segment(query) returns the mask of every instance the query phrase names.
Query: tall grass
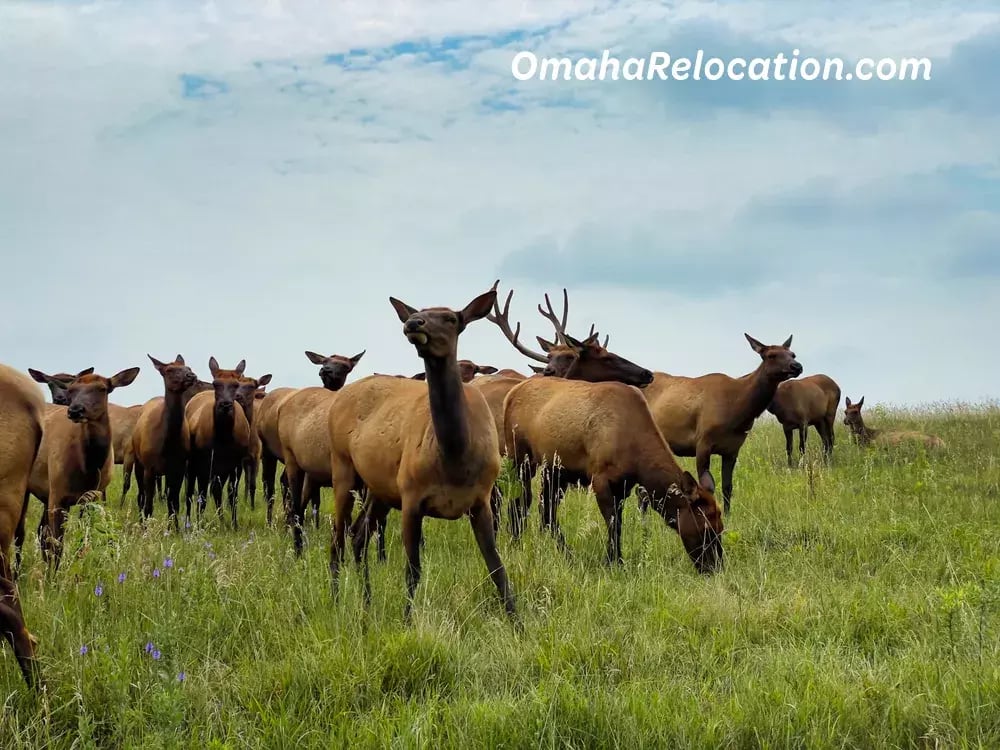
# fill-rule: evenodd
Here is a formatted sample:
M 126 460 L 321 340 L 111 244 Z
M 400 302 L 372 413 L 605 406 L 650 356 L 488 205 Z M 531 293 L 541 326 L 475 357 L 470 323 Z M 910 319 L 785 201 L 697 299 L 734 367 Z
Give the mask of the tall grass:
M 20 586 L 29 627 L 36 635 L 48 692 L 40 697 L 25 692 L 9 649 L 0 658 L 0 748 L 71 747 L 697 747 L 1000 747 L 1000 465 L 1000 411 L 953 409 L 949 412 L 872 413 L 871 424 L 932 430 L 949 444 L 943 453 L 861 451 L 838 426 L 834 467 L 821 464 L 815 432 L 803 467 L 786 469 L 782 432 L 767 420 L 755 427 L 737 465 L 733 514 L 726 520 L 726 570 L 710 579 L 697 576 L 674 533 L 654 513 L 641 520 L 633 498 L 627 507 L 622 570 L 604 567 L 605 528 L 592 498 L 575 491 L 562 503 L 561 518 L 571 554 L 565 556 L 538 529 L 537 504 L 521 546 L 500 542 L 526 626 L 520 635 L 506 623 L 467 522 L 425 521 L 426 547 L 413 627 L 402 626 L 404 585 L 398 514 L 390 517 L 387 565 L 372 564 L 373 605 L 364 612 L 358 570 L 348 563 L 338 602 L 331 599 L 328 573 L 330 497 L 325 494 L 321 529 L 309 529 L 304 558 L 297 560 L 284 529 L 267 529 L 260 500 L 254 513 L 241 504 L 241 530 L 234 533 L 212 518 L 177 536 L 162 519 L 140 524 L 133 496 L 119 509 L 120 481 L 109 488 L 108 503 L 71 516 L 62 568 L 47 576 L 30 532 Z M 33 501 L 29 529 L 37 523 L 39 505 Z

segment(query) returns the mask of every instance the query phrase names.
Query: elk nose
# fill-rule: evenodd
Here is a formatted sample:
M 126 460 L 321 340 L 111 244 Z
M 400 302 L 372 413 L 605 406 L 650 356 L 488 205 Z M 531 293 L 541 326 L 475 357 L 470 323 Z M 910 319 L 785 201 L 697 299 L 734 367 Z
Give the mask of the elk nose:
M 652 372 L 646 369 L 643 369 L 640 377 L 644 384 L 648 384 L 652 382 L 654 378 L 654 376 Z
M 84 416 L 84 408 L 79 405 L 73 405 L 68 408 L 67 413 L 70 418 L 78 418 Z
M 404 327 L 404 332 L 410 333 L 419 331 L 424 326 L 425 322 L 422 318 L 409 318 Z

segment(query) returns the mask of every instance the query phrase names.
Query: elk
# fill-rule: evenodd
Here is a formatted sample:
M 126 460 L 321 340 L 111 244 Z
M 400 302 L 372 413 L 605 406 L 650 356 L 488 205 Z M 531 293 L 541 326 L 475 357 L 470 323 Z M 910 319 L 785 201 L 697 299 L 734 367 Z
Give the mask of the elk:
M 42 393 L 27 376 L 10 367 L 0 364 L 0 632 L 11 647 L 28 688 L 34 688 L 39 679 L 37 663 L 34 657 L 34 650 L 38 640 L 27 630 L 16 585 L 16 572 L 11 563 L 12 542 L 20 529 L 22 537 L 29 478 L 43 439 L 43 426 L 46 408 Z
M 82 371 L 69 384 L 37 370 L 29 369 L 29 373 L 36 381 L 65 390 L 68 405 L 49 410 L 45 417 L 42 442 L 32 469 L 29 485 L 30 491 L 47 506 L 47 522 L 42 547 L 43 557 L 58 567 L 60 557 L 64 523 L 71 506 L 101 496 L 110 481 L 114 464 L 111 429 L 108 413 L 108 395 L 116 389 L 132 384 L 139 372 L 138 366 L 121 371 L 110 378 L 94 374 L 92 367 Z
M 126 496 L 132 484 L 132 471 L 135 465 L 135 440 L 133 431 L 133 438 L 125 448 L 125 460 L 123 465 L 122 490 L 121 502 L 124 506 Z M 212 384 L 195 378 L 195 382 L 181 394 L 181 411 L 196 394 L 212 390 Z M 151 404 L 162 404 L 155 409 L 162 410 L 164 396 L 155 396 L 141 406 L 143 411 L 153 408 Z M 163 494 L 163 474 L 156 474 L 156 482 L 157 492 L 162 498 Z M 146 507 L 144 498 L 138 497 L 139 513 L 144 513 Z M 179 362 L 174 363 L 184 366 L 184 358 L 178 354 Z M 153 513 L 153 507 L 150 503 L 149 513 Z M 142 417 L 141 411 L 138 416 Z
M 499 372 L 496 367 L 488 365 L 479 365 L 470 360 L 464 359 L 458 361 L 460 375 L 463 383 L 467 383 L 472 382 L 477 375 L 489 375 Z M 425 380 L 425 372 L 420 372 L 410 377 L 415 380 Z
M 174 518 L 175 529 L 178 524 L 180 495 L 190 450 L 190 431 L 185 419 L 185 406 L 199 381 L 196 375 L 179 353 L 172 362 L 163 362 L 146 353 L 164 382 L 164 396 L 152 399 L 145 404 L 133 434 L 132 448 L 140 511 L 145 519 L 153 514 L 153 501 L 158 478 L 165 478 L 168 517 Z
M 581 482 L 592 487 L 607 528 L 607 562 L 612 565 L 622 563 L 621 538 L 624 500 L 636 486 L 644 489 L 649 502 L 679 534 L 686 550 L 699 573 L 711 573 L 723 562 L 721 513 L 714 496 L 714 480 L 707 470 L 698 481 L 679 466 L 652 417 L 645 399 L 637 388 L 615 382 L 595 383 L 544 378 L 526 380 L 512 389 L 504 400 L 504 414 L 506 450 L 521 471 L 524 497 L 531 497 L 531 479 L 536 469 L 542 467 L 542 496 L 546 506 L 546 520 L 554 535 L 562 541 L 556 517 L 557 498 L 573 483 Z
M 238 484 L 242 475 L 246 474 L 246 481 L 244 487 L 244 496 L 249 502 L 251 512 L 255 509 L 256 488 L 258 471 L 262 454 L 262 443 L 258 432 L 255 405 L 266 396 L 264 385 L 270 381 L 272 375 L 268 375 L 258 380 L 241 377 L 241 385 L 237 392 L 237 399 L 243 408 L 245 416 L 250 427 L 248 452 L 237 469 L 236 480 Z
M 256 420 L 256 428 L 261 444 L 261 474 L 268 524 L 272 525 L 273 507 L 275 495 L 275 480 L 277 461 L 284 461 L 278 434 L 278 411 L 282 402 L 299 389 L 287 387 L 281 387 L 268 392 L 257 407 Z M 280 477 L 287 513 L 287 485 L 284 471 Z
M 827 461 L 831 460 L 834 444 L 834 427 L 841 394 L 839 386 L 827 375 L 817 374 L 780 383 L 767 410 L 775 416 L 783 427 L 786 443 L 787 460 L 790 467 L 795 465 L 792 456 L 794 430 L 799 429 L 799 454 L 804 456 L 808 427 L 815 427 L 823 443 L 824 455 Z
M 852 403 L 849 397 L 845 399 L 845 410 L 844 423 L 849 429 L 853 438 L 857 444 L 863 447 L 874 445 L 885 448 L 894 448 L 906 443 L 915 443 L 923 445 L 926 449 L 941 449 L 945 447 L 944 441 L 937 436 L 916 431 L 889 431 L 868 427 L 864 422 L 861 412 L 864 402 L 864 396 L 856 403 Z
M 421 575 L 420 553 L 423 517 L 454 520 L 468 514 L 478 546 L 509 617 L 516 620 L 515 598 L 497 548 L 490 504 L 491 492 L 500 470 L 500 456 L 494 420 L 481 391 L 461 381 L 457 356 L 458 338 L 468 325 L 489 315 L 497 294 L 495 288 L 475 298 L 459 312 L 443 306 L 418 310 L 391 296 L 389 300 L 403 326 L 403 333 L 425 365 L 426 384 L 406 379 L 373 375 L 345 386 L 329 410 L 331 465 L 335 503 L 330 562 L 331 578 L 335 593 L 356 492 L 367 494 L 365 519 L 354 541 L 355 560 L 364 559 L 365 599 L 370 599 L 367 547 L 377 521 L 395 507 L 402 513 L 402 540 L 407 558 L 405 621 L 411 620 L 413 596 Z
M 601 344 L 593 323 L 587 336 L 582 342 L 566 334 L 569 307 L 568 292 L 564 287 L 562 315 L 557 315 L 547 294 L 545 296 L 546 310 L 539 303 L 538 312 L 551 323 L 555 331 L 555 340 L 550 342 L 540 337 L 536 337 L 544 353 L 534 351 L 519 342 L 520 322 L 511 328 L 509 310 L 514 290 L 509 291 L 502 310 L 495 301 L 489 318 L 520 353 L 536 361 L 546 363 L 544 368 L 532 368 L 536 372 L 529 380 L 545 377 L 592 382 L 615 381 L 638 387 L 646 387 L 653 379 L 653 372 L 607 350 L 608 335 Z M 493 413 L 501 451 L 505 446 L 503 400 L 506 393 L 525 379 L 506 378 L 474 381 L 484 392 Z M 509 514 L 512 534 L 515 539 L 519 538 L 530 507 L 530 495 L 524 495 L 515 503 L 511 503 Z M 499 522 L 501 495 L 499 488 L 495 486 L 492 499 L 495 518 L 495 524 Z M 498 279 L 492 287 L 495 291 L 499 283 Z M 542 525 L 547 523 L 543 514 Z
M 306 356 L 315 364 L 323 363 L 320 372 L 324 386 L 299 389 L 280 404 L 277 416 L 279 443 L 284 462 L 289 498 L 285 521 L 293 530 L 296 554 L 301 554 L 303 542 L 302 527 L 306 502 L 311 500 L 315 509 L 314 518 L 318 529 L 318 510 L 321 487 L 331 486 L 330 454 L 329 410 L 348 377 L 366 352 L 362 352 L 351 357 L 333 355 L 324 358 L 312 352 L 306 352 Z M 384 555 L 384 547 L 380 543 L 380 555 Z
M 237 515 L 238 473 L 251 450 L 250 425 L 243 404 L 253 402 L 257 388 L 268 383 L 271 378 L 270 373 L 258 379 L 244 377 L 245 360 L 241 360 L 233 370 L 221 369 L 213 355 L 208 362 L 213 379 L 213 391 L 200 393 L 191 398 L 185 409 L 185 417 L 191 436 L 191 449 L 188 460 L 186 494 L 187 517 L 190 518 L 193 493 L 197 483 L 199 514 L 204 508 L 206 495 L 210 491 L 221 519 L 223 508 L 223 484 L 228 486 L 227 493 L 233 529 L 237 529 Z
M 764 345 L 748 334 L 744 334 L 753 351 L 761 357 L 761 364 L 752 372 L 737 379 L 717 372 L 697 377 L 685 377 L 656 372 L 652 383 L 643 390 L 655 421 L 675 456 L 696 457 L 696 472 L 700 476 L 710 469 L 711 455 L 720 455 L 722 464 L 722 493 L 725 514 L 729 512 L 732 496 L 732 479 L 739 452 L 755 421 L 771 402 L 779 384 L 802 373 L 803 369 L 791 348 L 792 335 L 782 345 Z

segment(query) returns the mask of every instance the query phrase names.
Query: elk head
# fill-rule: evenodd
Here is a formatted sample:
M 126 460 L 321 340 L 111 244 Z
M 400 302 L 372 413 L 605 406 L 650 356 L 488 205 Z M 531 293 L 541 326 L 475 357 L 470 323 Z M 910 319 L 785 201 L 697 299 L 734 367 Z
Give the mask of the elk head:
M 213 378 L 212 385 L 214 392 L 214 410 L 217 415 L 226 416 L 232 416 L 234 412 L 234 405 L 237 401 L 237 395 L 242 384 L 243 375 L 245 368 L 245 360 L 241 360 L 233 370 L 225 370 L 220 368 L 213 355 L 209 361 L 209 368 Z
M 796 377 L 803 372 L 803 367 L 796 359 L 795 353 L 790 350 L 792 339 L 791 334 L 782 345 L 765 345 L 746 333 L 744 334 L 752 349 L 759 354 L 762 360 L 764 373 L 769 379 L 780 382 Z
M 174 361 L 170 363 L 164 363 L 147 354 L 150 360 L 163 379 L 167 391 L 173 393 L 183 393 L 199 382 L 197 376 L 186 364 L 182 355 L 177 354 Z
M 332 391 L 336 391 L 343 387 L 348 376 L 363 356 L 366 350 L 351 357 L 346 357 L 334 354 L 329 356 L 324 356 L 311 351 L 306 351 L 305 355 L 312 363 L 320 366 L 319 374 L 325 388 Z
M 487 375 L 497 373 L 498 369 L 495 367 L 487 365 L 479 365 L 467 359 L 458 360 L 459 373 L 463 383 L 471 382 L 477 374 Z M 425 380 L 427 375 L 423 372 L 412 375 L 410 379 L 419 380 Z
M 861 415 L 861 411 L 864 401 L 864 397 L 854 404 L 849 397 L 845 397 L 845 413 L 843 423 L 853 431 L 857 432 L 863 428 L 863 419 Z
M 537 311 L 554 326 L 556 339 L 551 342 L 540 337 L 536 337 L 545 354 L 533 351 L 519 342 L 520 322 L 512 330 L 509 319 L 509 308 L 513 292 L 509 291 L 502 310 L 494 303 L 493 314 L 488 317 L 490 321 L 497 325 L 516 349 L 529 358 L 545 364 L 544 368 L 530 366 L 533 371 L 544 375 L 592 382 L 617 381 L 642 388 L 653 381 L 653 373 L 607 350 L 608 336 L 602 345 L 599 341 L 599 335 L 592 324 L 590 333 L 584 341 L 579 341 L 566 333 L 568 314 L 568 292 L 563 288 L 564 300 L 562 315 L 556 315 L 547 293 L 545 297 L 546 310 L 539 303 Z M 494 285 L 494 290 L 499 283 L 499 279 Z
M 721 540 L 723 529 L 722 512 L 715 498 L 715 482 L 709 470 L 702 474 L 700 481 L 696 481 L 690 472 L 684 471 L 680 485 L 672 484 L 668 490 L 671 502 L 653 502 L 654 506 L 672 528 L 676 529 L 689 556 L 698 572 L 704 574 L 713 573 L 723 565 L 723 550 Z
M 46 382 L 45 384 L 49 387 L 53 404 L 67 406 L 68 404 L 68 399 L 65 387 Z M 67 373 L 58 373 L 50 376 L 54 380 L 59 381 L 65 385 L 71 383 L 77 376 Z M 90 372 L 94 369 L 90 367 Z
M 259 398 L 263 398 L 264 392 L 264 388 L 272 379 L 272 374 L 267 374 L 257 379 L 244 376 L 239 377 L 239 385 L 236 392 L 235 399 L 243 408 L 245 413 L 249 419 L 253 409 L 254 402 Z
M 124 370 L 109 378 L 94 374 L 92 367 L 78 373 L 69 384 L 59 379 L 36 370 L 28 369 L 31 376 L 38 382 L 59 388 L 65 391 L 68 418 L 75 423 L 100 422 L 107 419 L 108 396 L 115 388 L 124 387 L 132 383 L 137 376 L 140 368 L 135 367 Z
M 460 311 L 444 307 L 435 307 L 418 310 L 391 296 L 389 300 L 403 325 L 403 333 L 422 359 L 456 359 L 458 337 L 470 323 L 488 316 L 495 303 L 496 297 L 495 288 L 478 296 Z

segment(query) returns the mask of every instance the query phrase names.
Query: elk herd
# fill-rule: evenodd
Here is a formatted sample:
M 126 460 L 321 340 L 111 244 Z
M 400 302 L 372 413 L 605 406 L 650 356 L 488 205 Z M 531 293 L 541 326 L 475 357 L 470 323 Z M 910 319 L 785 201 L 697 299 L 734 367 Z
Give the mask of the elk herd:
M 210 496 L 219 517 L 236 526 L 240 482 L 253 509 L 259 468 L 269 526 L 278 493 L 297 554 L 303 549 L 308 507 L 318 528 L 320 489 L 332 486 L 334 501 L 329 567 L 334 594 L 350 537 L 354 561 L 362 566 L 365 601 L 370 597 L 367 547 L 377 537 L 379 560 L 385 560 L 385 533 L 390 510 L 399 511 L 406 563 L 406 620 L 420 579 L 423 518 L 469 519 L 475 540 L 506 613 L 517 623 L 515 596 L 496 544 L 504 504 L 512 540 L 521 539 L 535 497 L 531 481 L 539 477 L 539 526 L 564 547 L 556 513 L 568 487 L 579 484 L 592 490 L 607 528 L 607 563 L 620 564 L 624 502 L 635 489 L 643 513 L 651 506 L 677 535 L 697 572 L 710 575 L 723 564 L 723 519 L 733 500 L 733 477 L 739 453 L 756 419 L 769 410 L 784 427 L 788 463 L 793 466 L 793 431 L 799 430 L 799 451 L 804 454 L 807 428 L 816 427 L 827 459 L 832 455 L 840 388 L 826 375 L 805 376 L 788 339 L 772 346 L 745 335 L 760 363 L 741 378 L 715 373 L 694 377 L 651 371 L 611 352 L 593 326 L 582 340 L 567 333 L 569 300 L 564 289 L 562 315 L 557 315 L 547 295 L 537 311 L 554 327 L 553 340 L 537 337 L 538 351 L 520 341 L 521 324 L 510 323 L 511 290 L 501 308 L 496 284 L 462 308 L 413 307 L 395 298 L 388 299 L 424 370 L 412 376 L 375 374 L 347 383 L 365 351 L 351 357 L 304 352 L 319 371 L 320 387 L 266 389 L 272 375 L 247 376 L 245 360 L 226 370 L 212 357 L 207 364 L 212 381 L 202 381 L 179 353 L 169 362 L 147 355 L 163 384 L 163 395 L 129 408 L 109 402 L 110 395 L 135 381 L 139 366 L 105 377 L 88 368 L 74 374 L 0 369 L 0 628 L 30 686 L 38 680 L 34 638 L 26 628 L 16 587 L 29 500 L 33 496 L 45 506 L 37 532 L 44 561 L 57 568 L 65 521 L 72 506 L 105 497 L 115 464 L 123 465 L 123 503 L 134 473 L 139 513 L 148 519 L 158 495 L 174 528 L 180 530 L 183 492 L 185 524 L 204 513 Z M 531 376 L 458 358 L 459 336 L 483 318 L 495 325 L 519 353 L 536 363 Z M 845 423 L 859 444 L 895 445 L 907 440 L 941 448 L 941 439 L 916 433 L 883 432 L 864 425 L 860 401 L 846 400 Z M 505 456 L 516 474 L 519 491 L 505 498 L 498 481 Z M 718 493 L 710 465 L 713 454 L 721 457 L 721 489 Z M 695 474 L 683 469 L 676 457 L 694 457 Z M 47 404 L 34 381 L 47 385 L 53 401 Z

